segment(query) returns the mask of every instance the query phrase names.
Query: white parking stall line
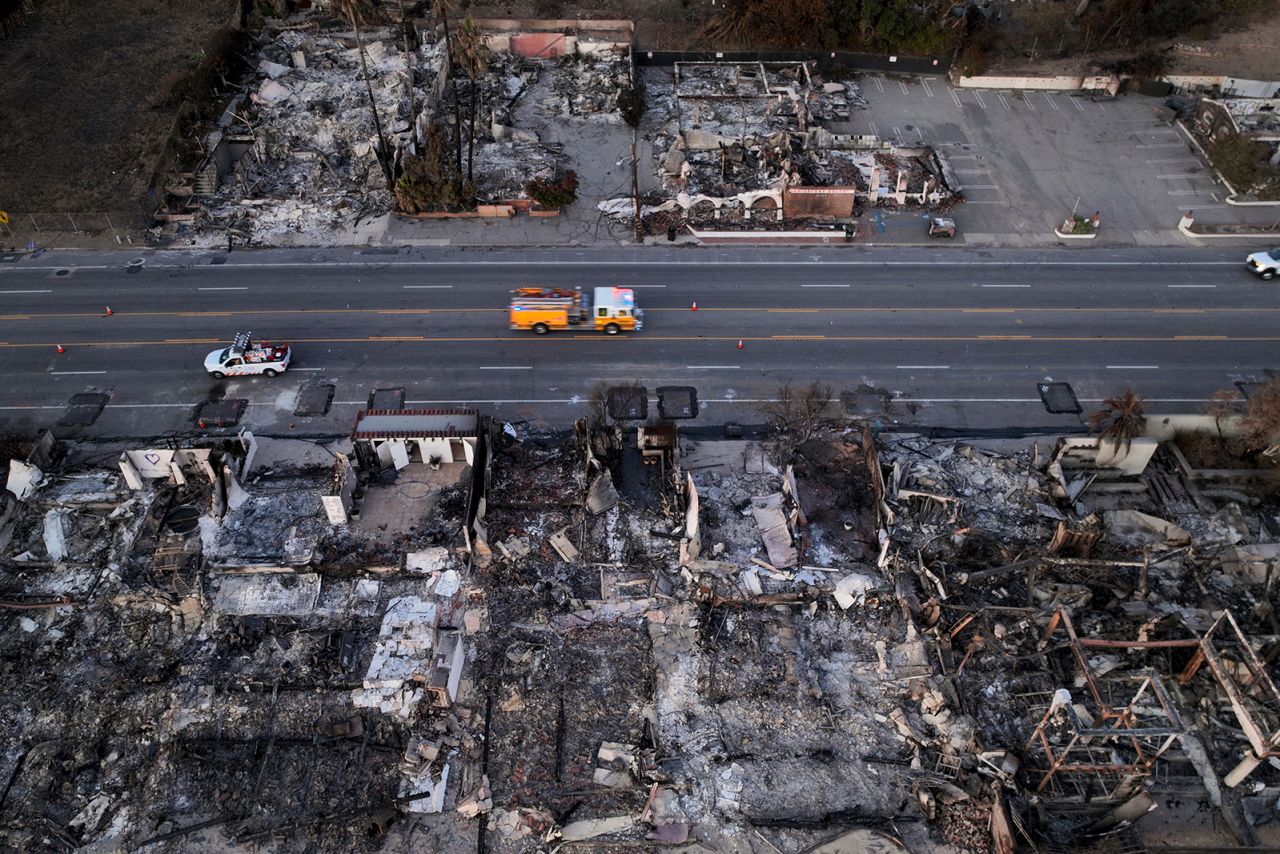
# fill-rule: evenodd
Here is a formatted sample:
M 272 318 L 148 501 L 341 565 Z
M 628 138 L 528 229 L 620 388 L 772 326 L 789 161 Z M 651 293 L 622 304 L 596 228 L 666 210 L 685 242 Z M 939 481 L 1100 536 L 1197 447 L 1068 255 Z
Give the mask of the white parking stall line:
M 985 110 L 987 107 L 982 97 L 980 92 L 975 91 L 973 94 L 977 102 L 981 108 Z
M 1140 144 L 1135 147 L 1139 150 L 1148 150 L 1174 148 L 1185 148 L 1185 144 L 1180 142 L 1176 142 L 1172 143 L 1162 143 Z
M 916 126 L 915 131 L 919 141 L 923 142 L 925 138 L 920 128 Z
M 953 101 L 958 109 L 963 110 L 963 106 L 958 96 L 957 92 L 954 88 L 950 88 L 950 93 Z
M 966 206 L 977 205 L 1003 205 L 1007 202 L 1000 200 L 970 200 L 966 199 L 964 203 Z
M 901 89 L 904 95 L 909 94 L 908 88 L 904 80 L 899 79 L 898 81 Z
M 923 87 L 927 97 L 935 97 L 929 85 L 929 80 L 934 79 L 935 78 L 922 78 L 921 83 Z
M 1211 196 L 1213 195 L 1212 191 L 1204 190 L 1180 190 L 1176 191 L 1167 191 L 1167 194 L 1173 196 Z
M 1048 92 L 1043 92 L 1045 99 L 1049 104 L 1054 111 L 1060 111 L 1060 109 L 1054 100 Z
M 1033 111 L 1037 110 L 1036 109 L 1029 96 L 1026 92 L 1022 93 L 1022 99 L 1026 106 Z
M 976 169 L 972 170 L 952 170 L 958 175 L 969 175 L 980 174 L 989 175 L 990 173 L 988 169 Z M 950 158 L 954 160 L 959 158 Z
M 1148 159 L 1143 162 L 1151 165 L 1164 165 L 1181 164 L 1191 166 L 1201 166 L 1200 161 L 1196 159 L 1188 157 L 1165 159 Z
M 1076 97 L 1069 97 L 1069 101 L 1077 111 L 1083 112 L 1084 108 L 1080 102 L 1080 99 Z
M 1192 173 L 1176 173 L 1172 174 L 1161 174 L 1156 176 L 1158 179 L 1165 180 L 1189 179 L 1197 176 Z
M 893 126 L 893 135 L 895 139 L 900 141 L 902 137 L 901 136 L 901 132 L 898 126 Z
M 883 79 L 881 75 L 876 75 L 872 77 L 879 92 L 882 93 L 884 92 Z
M 879 136 L 879 133 L 874 122 L 870 122 L 869 125 L 873 136 Z
M 1001 188 L 997 185 L 991 184 L 986 185 L 972 184 L 965 184 L 963 190 L 998 190 Z
M 1007 100 L 1002 93 L 996 92 L 997 96 L 1005 110 L 1009 110 L 1011 109 L 1010 105 Z

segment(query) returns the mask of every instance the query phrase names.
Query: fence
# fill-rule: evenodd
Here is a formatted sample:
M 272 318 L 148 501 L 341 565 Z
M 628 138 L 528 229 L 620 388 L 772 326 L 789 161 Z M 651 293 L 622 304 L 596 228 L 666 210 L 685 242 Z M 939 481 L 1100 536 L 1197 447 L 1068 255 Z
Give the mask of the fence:
M 633 48 L 633 62 L 640 66 L 667 66 L 679 62 L 789 62 L 812 61 L 820 68 L 841 68 L 860 71 L 896 72 L 906 74 L 947 74 L 952 64 L 949 58 L 916 57 L 875 55 L 841 51 L 649 51 Z
M 135 224 L 131 215 L 126 212 L 30 212 L 22 213 L 9 211 L 10 221 L 6 224 L 0 224 L 0 236 L 16 248 L 21 248 L 29 244 L 39 247 L 48 245 L 60 236 L 69 234 L 106 237 L 121 245 L 132 245 L 131 229 Z

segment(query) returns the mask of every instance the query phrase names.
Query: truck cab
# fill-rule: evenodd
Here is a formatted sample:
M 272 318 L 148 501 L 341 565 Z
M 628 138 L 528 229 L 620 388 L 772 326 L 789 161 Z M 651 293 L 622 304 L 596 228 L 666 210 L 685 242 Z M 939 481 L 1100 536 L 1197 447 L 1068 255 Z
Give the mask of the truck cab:
M 610 334 L 617 334 L 621 331 L 640 331 L 643 326 L 643 311 L 636 306 L 634 290 L 620 287 L 596 287 L 594 291 L 594 304 L 592 315 L 595 329 Z
M 227 377 L 259 375 L 274 377 L 286 371 L 291 360 L 291 347 L 287 344 L 272 345 L 265 341 L 253 342 L 250 333 L 246 332 L 235 335 L 230 347 L 214 351 L 206 356 L 204 362 L 205 369 L 214 379 L 222 379 Z

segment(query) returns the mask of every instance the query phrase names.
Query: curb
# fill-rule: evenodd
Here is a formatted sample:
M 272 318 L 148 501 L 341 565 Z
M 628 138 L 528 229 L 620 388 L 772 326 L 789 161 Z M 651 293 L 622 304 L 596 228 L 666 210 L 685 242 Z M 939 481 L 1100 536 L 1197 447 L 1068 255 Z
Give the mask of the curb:
M 1211 160 L 1207 152 L 1194 136 L 1185 126 L 1181 119 L 1173 123 L 1179 128 L 1199 153 L 1207 165 L 1207 167 L 1221 184 L 1230 192 L 1224 199 L 1226 204 L 1234 206 L 1280 206 L 1280 200 L 1272 201 L 1239 201 L 1239 193 L 1212 164 Z
M 1269 238 L 1280 237 L 1280 231 L 1252 232 L 1225 234 L 1210 234 L 1194 232 L 1180 223 L 1177 229 L 1185 236 L 1194 239 L 1245 239 L 1252 240 L 1258 238 Z
M 1063 233 L 1056 226 L 1053 231 L 1059 238 L 1066 239 L 1093 239 L 1098 236 L 1098 232 L 1096 231 L 1086 234 Z

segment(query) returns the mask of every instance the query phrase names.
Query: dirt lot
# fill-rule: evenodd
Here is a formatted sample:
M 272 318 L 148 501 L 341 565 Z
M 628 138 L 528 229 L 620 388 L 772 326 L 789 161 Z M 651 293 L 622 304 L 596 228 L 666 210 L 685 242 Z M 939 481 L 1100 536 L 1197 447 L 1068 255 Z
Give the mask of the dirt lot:
M 235 0 L 100 0 L 91 4 L 72 0 L 36 0 L 34 13 L 0 51 L 0 123 L 5 130 L 0 166 L 3 209 L 11 213 L 14 235 L 0 234 L 0 240 L 17 240 L 31 225 L 28 215 L 35 214 L 45 232 L 69 227 L 66 220 L 49 214 L 107 212 L 118 229 L 126 225 L 131 212 L 135 217 L 177 113 L 175 105 L 161 104 L 176 79 L 200 59 L 201 52 L 219 28 L 232 23 L 238 6 Z M 100 215 L 76 224 L 83 229 L 103 220 Z

